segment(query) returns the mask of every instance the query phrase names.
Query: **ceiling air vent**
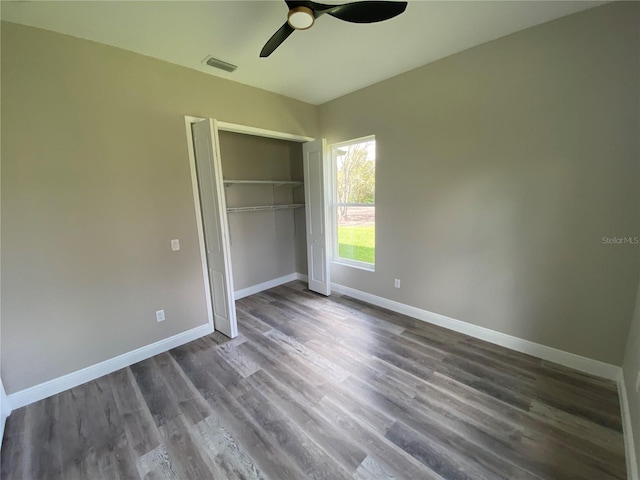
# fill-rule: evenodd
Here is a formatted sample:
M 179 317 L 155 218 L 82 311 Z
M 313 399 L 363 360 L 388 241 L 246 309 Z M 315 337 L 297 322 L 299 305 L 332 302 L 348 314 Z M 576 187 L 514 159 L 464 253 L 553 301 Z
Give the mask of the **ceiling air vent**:
M 212 67 L 224 70 L 228 72 L 232 72 L 237 69 L 237 66 L 218 59 L 213 57 L 209 55 L 202 62 Z

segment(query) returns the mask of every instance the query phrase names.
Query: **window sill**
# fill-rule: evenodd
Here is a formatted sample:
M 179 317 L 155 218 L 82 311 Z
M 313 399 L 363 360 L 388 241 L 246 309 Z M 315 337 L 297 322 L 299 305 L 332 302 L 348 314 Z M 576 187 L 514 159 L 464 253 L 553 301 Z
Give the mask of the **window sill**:
M 333 264 L 354 268 L 370 272 L 375 272 L 375 264 L 369 264 L 357 262 L 351 262 L 347 260 L 341 259 L 332 259 L 331 262 Z

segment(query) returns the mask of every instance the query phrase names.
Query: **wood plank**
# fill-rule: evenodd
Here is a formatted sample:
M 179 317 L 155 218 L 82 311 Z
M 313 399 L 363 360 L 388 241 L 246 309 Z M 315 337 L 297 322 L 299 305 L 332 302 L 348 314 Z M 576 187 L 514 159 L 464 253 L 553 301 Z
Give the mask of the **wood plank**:
M 510 391 L 523 399 L 525 404 L 529 403 L 526 399 L 533 399 L 537 378 L 533 377 L 525 377 L 511 373 L 508 369 L 502 369 L 490 364 L 476 360 L 471 361 L 458 355 L 450 355 L 442 361 L 440 372 L 451 371 L 460 371 L 473 377 L 483 379 L 488 379 L 496 387 L 495 391 Z M 449 367 L 454 367 L 450 370 L 449 371 Z
M 14 412 L 7 418 L 5 426 L 7 433 L 3 438 L 0 461 L 0 475 L 2 479 L 23 479 L 29 476 L 30 469 L 29 460 L 31 456 L 31 447 L 28 437 L 28 433 L 29 417 L 27 413 L 27 407 L 22 407 Z
M 296 322 L 296 314 L 292 312 L 277 308 L 271 304 L 258 309 L 254 308 L 249 311 L 250 314 L 264 323 L 269 325 L 274 329 L 302 343 L 306 342 L 309 338 Z
M 175 470 L 170 459 L 165 445 L 162 444 L 138 458 L 136 463 L 140 478 L 144 480 L 180 480 L 178 474 Z
M 354 478 L 358 480 L 394 480 L 397 478 L 388 472 L 371 456 L 367 456 L 356 470 Z
M 210 470 L 207 463 L 204 459 L 200 448 L 198 447 L 197 442 L 192 436 L 192 431 L 189 427 L 190 421 L 182 415 L 178 415 L 164 423 L 159 429 L 169 458 L 171 462 L 172 468 L 180 479 L 199 479 L 207 478 L 210 474 Z
M 297 395 L 295 390 L 288 387 L 286 379 L 280 381 L 261 370 L 250 378 L 256 389 L 270 401 L 278 405 L 280 411 L 285 415 L 302 431 L 314 441 L 319 447 L 330 455 L 331 459 L 348 472 L 354 472 L 366 457 L 366 453 L 354 441 L 339 434 L 322 415 L 318 413 L 315 407 L 311 407 L 302 396 Z
M 210 407 L 195 388 L 171 355 L 167 352 L 154 357 L 167 394 L 170 398 L 170 401 L 177 406 L 181 416 L 191 425 L 198 423 L 210 414 Z
M 220 345 L 217 349 L 218 354 L 228 363 L 235 368 L 240 375 L 245 378 L 260 370 L 260 365 L 256 363 L 242 353 L 238 348 L 242 343 L 239 344 L 228 343 Z
M 261 332 L 264 332 L 272 329 L 271 326 L 250 315 L 247 310 L 245 311 L 242 306 L 238 304 L 236 307 L 237 319 L 241 331 L 243 331 L 245 327 L 249 326 Z
M 264 480 L 264 476 L 253 462 L 248 454 L 240 447 L 231 434 L 219 420 L 211 416 L 203 420 L 195 427 L 200 439 L 199 443 L 209 458 L 209 466 L 214 478 L 260 480 Z
M 305 293 L 301 292 L 296 292 L 291 297 L 275 296 L 276 300 L 280 299 L 286 301 L 303 305 L 307 307 L 307 311 L 310 315 L 313 309 L 311 305 L 322 302 L 324 308 L 315 310 L 327 311 L 327 309 L 339 312 L 338 318 L 342 317 L 342 323 L 346 329 L 353 327 L 361 329 L 366 328 L 371 331 L 378 331 L 381 333 L 398 335 L 403 332 L 405 327 L 392 323 L 381 317 L 385 317 L 381 310 L 373 310 L 366 306 L 360 303 L 355 303 L 349 298 L 338 295 L 332 296 L 331 299 L 318 299 L 310 295 L 306 294 L 308 302 L 304 303 L 301 299 Z
M 384 436 L 395 420 L 395 419 L 374 407 L 365 399 L 363 399 L 341 388 L 328 387 L 324 391 L 325 394 L 320 401 L 321 404 L 339 405 L 347 414 L 352 419 L 364 428 L 380 436 Z M 326 407 L 322 409 L 321 414 L 327 412 L 330 416 L 334 414 L 335 408 L 331 407 Z
M 396 422 L 387 433 L 386 437 L 405 451 L 447 480 L 481 480 L 512 479 L 511 472 L 489 470 L 475 461 L 475 452 L 469 452 L 468 456 L 459 455 L 453 447 L 452 442 L 447 438 L 436 438 L 432 436 L 426 437 L 411 429 L 400 422 Z
M 25 419 L 27 408 L 26 406 L 12 411 L 10 416 L 6 418 L 3 440 L 9 438 L 17 436 L 22 436 L 24 433 L 24 426 L 26 421 Z
M 376 427 L 372 429 L 367 421 L 362 422 L 360 418 L 354 416 L 347 409 L 350 404 L 340 403 L 326 396 L 321 402 L 326 408 L 322 410 L 328 421 L 351 438 L 355 438 L 365 447 L 369 454 L 375 456 L 377 462 L 381 464 L 383 468 L 397 478 L 412 480 L 442 480 L 441 476 L 417 460 L 404 450 L 399 448 L 383 435 L 378 434 Z
M 362 354 L 339 345 L 328 346 L 309 341 L 309 347 L 325 357 L 339 365 L 352 375 L 378 388 L 396 392 L 396 394 L 412 398 L 418 391 L 417 386 L 422 380 L 375 357 Z
M 275 341 L 289 353 L 298 358 L 306 364 L 331 381 L 340 382 L 349 376 L 349 373 L 338 365 L 317 354 L 295 339 L 277 330 L 273 330 L 264 334 L 265 336 Z
M 618 432 L 599 425 L 588 420 L 576 416 L 543 403 L 537 400 L 533 400 L 530 412 L 533 416 L 541 419 L 557 428 L 561 429 L 573 435 L 583 438 L 589 438 L 589 441 L 604 448 L 613 455 L 617 455 L 619 457 L 624 455 L 624 438 Z
M 588 420 L 600 425 L 622 433 L 622 420 L 620 416 L 620 408 L 618 403 L 612 400 L 604 401 L 596 397 L 588 395 L 581 391 L 578 391 L 570 385 L 564 385 L 554 380 L 546 378 L 540 378 L 537 383 L 535 393 L 535 398 L 541 402 L 571 414 Z
M 59 424 L 54 420 L 60 417 L 59 406 L 60 397 L 56 396 L 52 396 L 29 406 L 31 413 L 29 417 L 30 423 L 29 442 L 39 444 L 42 454 L 33 455 L 37 450 L 31 449 L 32 454 L 29 461 L 31 470 L 36 478 L 44 478 L 59 479 L 63 478 L 63 470 L 61 446 L 61 433 Z
M 97 460 L 97 470 L 100 474 L 98 478 L 103 478 L 123 480 L 128 480 L 138 478 L 137 470 L 135 467 L 135 462 L 137 457 L 129 446 L 125 436 L 120 435 L 117 442 L 109 448 L 101 452 Z
M 253 344 L 247 344 L 240 347 L 247 356 L 253 359 L 261 365 L 263 370 L 275 377 L 285 379 L 288 385 L 306 399 L 307 405 L 314 405 L 322 398 L 324 387 L 328 382 L 296 359 L 288 357 L 271 358 L 260 349 Z
M 203 338 L 188 345 L 173 349 L 170 353 L 187 377 L 204 398 L 215 395 L 221 384 L 235 396 L 241 395 L 250 387 L 245 378 L 240 375 L 236 370 L 219 355 L 215 347 L 206 343 Z
M 78 415 L 78 406 L 76 403 L 76 398 L 70 389 L 58 395 L 59 401 L 59 415 L 56 421 L 60 430 L 60 443 L 64 446 L 61 450 L 61 458 L 63 466 L 64 479 L 81 479 L 89 474 L 92 470 L 90 467 L 88 471 L 85 462 L 90 444 L 81 432 L 80 425 L 77 421 L 82 418 Z M 42 456 L 42 451 L 37 453 Z
M 304 473 L 306 478 L 318 480 L 330 480 L 347 479 L 352 476 L 343 469 L 302 431 L 295 426 L 283 412 L 279 411 L 258 392 L 254 390 L 246 393 L 238 398 L 239 402 L 267 434 L 269 440 L 279 446 Z
M 547 361 L 541 361 L 541 368 L 545 375 L 558 380 L 565 384 L 579 386 L 593 393 L 598 393 L 609 396 L 611 398 L 616 397 L 618 393 L 617 385 L 615 381 L 599 377 L 551 362 Z M 543 372 L 538 372 L 539 376 Z
M 500 401 L 519 408 L 524 411 L 528 411 L 531 404 L 533 391 L 513 391 L 507 386 L 501 385 L 493 382 L 491 378 L 475 375 L 463 369 L 450 364 L 443 363 L 438 368 L 436 372 L 449 377 L 470 387 L 480 392 L 485 393 Z
M 160 446 L 161 442 L 161 437 L 153 418 L 136 383 L 135 379 L 129 368 L 125 368 L 113 373 L 108 376 L 118 411 L 122 414 L 125 432 L 129 444 L 137 456 L 143 455 Z
M 157 427 L 159 427 L 180 414 L 179 406 L 172 402 L 173 399 L 168 392 L 160 371 L 154 357 L 130 366 L 130 369 L 134 377 L 140 391 Z

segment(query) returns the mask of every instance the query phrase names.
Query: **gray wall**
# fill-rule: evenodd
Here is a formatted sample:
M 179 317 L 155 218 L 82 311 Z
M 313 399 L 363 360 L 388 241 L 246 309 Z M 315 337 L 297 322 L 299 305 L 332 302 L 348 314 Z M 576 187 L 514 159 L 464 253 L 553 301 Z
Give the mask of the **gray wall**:
M 314 137 L 319 133 L 316 107 L 297 101 L 122 50 L 42 30 L 2 22 L 1 82 L 2 148 L 2 302 L 1 376 L 9 394 L 207 323 L 206 309 L 183 115 L 206 117 Z M 164 307 L 168 320 L 157 324 L 154 312 Z M 180 238 L 182 251 L 171 252 L 170 239 Z
M 306 263 L 300 264 L 300 254 L 306 255 L 306 241 L 304 209 L 298 211 L 286 210 L 233 213 L 228 214 L 231 243 L 231 252 L 234 287 L 236 291 L 296 272 L 306 274 Z M 298 143 L 227 132 L 219 132 L 223 177 L 230 180 L 303 180 L 302 163 L 302 144 Z M 304 191 L 302 187 L 255 185 L 233 185 L 225 188 L 228 207 L 239 207 L 261 205 L 304 203 Z
M 377 139 L 376 234 L 376 273 L 332 265 L 332 281 L 354 288 L 528 340 L 617 365 L 621 364 L 638 278 L 638 246 L 602 244 L 602 237 L 639 236 L 639 38 L 640 4 L 616 2 L 535 27 L 468 50 L 324 104 L 320 108 L 321 128 L 330 143 L 375 134 Z M 402 280 L 402 289 L 393 289 L 394 277 Z
M 624 378 L 631 418 L 631 424 L 633 428 L 634 442 L 638 470 L 640 473 L 640 392 L 635 389 L 637 375 L 640 375 L 640 285 L 639 283 L 636 299 L 635 308 L 630 328 L 624 356 L 623 366 Z
M 1 375 L 9 394 L 206 323 L 206 316 L 183 119 L 188 114 L 311 136 L 319 136 L 319 113 L 324 135 L 335 142 L 370 134 L 377 135 L 377 264 L 375 273 L 333 266 L 333 281 L 539 343 L 621 365 L 638 279 L 637 246 L 602 244 L 601 237 L 639 235 L 638 92 L 638 5 L 617 2 L 533 28 L 469 50 L 317 107 L 107 46 L 24 26 L 2 23 L 2 304 Z M 156 324 L 154 311 L 164 307 L 168 321 Z M 169 240 L 181 239 L 182 251 L 170 252 Z M 305 254 L 298 254 L 296 269 L 301 272 Z M 393 289 L 393 278 L 402 278 L 402 290 Z

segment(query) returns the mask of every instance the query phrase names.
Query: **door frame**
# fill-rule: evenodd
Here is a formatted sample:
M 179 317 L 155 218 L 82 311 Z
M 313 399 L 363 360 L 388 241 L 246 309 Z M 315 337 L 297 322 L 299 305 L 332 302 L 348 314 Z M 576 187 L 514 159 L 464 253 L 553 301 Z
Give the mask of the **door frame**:
M 193 137 L 191 129 L 192 124 L 207 120 L 208 117 L 191 116 L 185 115 L 184 117 L 192 184 L 201 260 L 207 306 L 207 313 L 211 331 L 215 330 L 211 293 L 203 225 L 197 174 L 195 154 L 193 144 Z M 218 132 L 223 131 L 295 142 L 304 143 L 316 140 L 311 137 L 228 122 L 218 120 L 214 118 L 214 144 L 213 152 L 220 162 L 222 161 L 219 147 Z M 237 332 L 237 322 L 235 314 L 233 317 L 235 325 L 232 325 L 232 329 Z M 326 210 L 327 193 L 325 184 L 325 203 L 324 207 Z M 235 304 L 228 307 L 235 309 Z M 232 298 L 235 292 L 231 289 Z M 231 260 L 229 257 L 229 265 Z

